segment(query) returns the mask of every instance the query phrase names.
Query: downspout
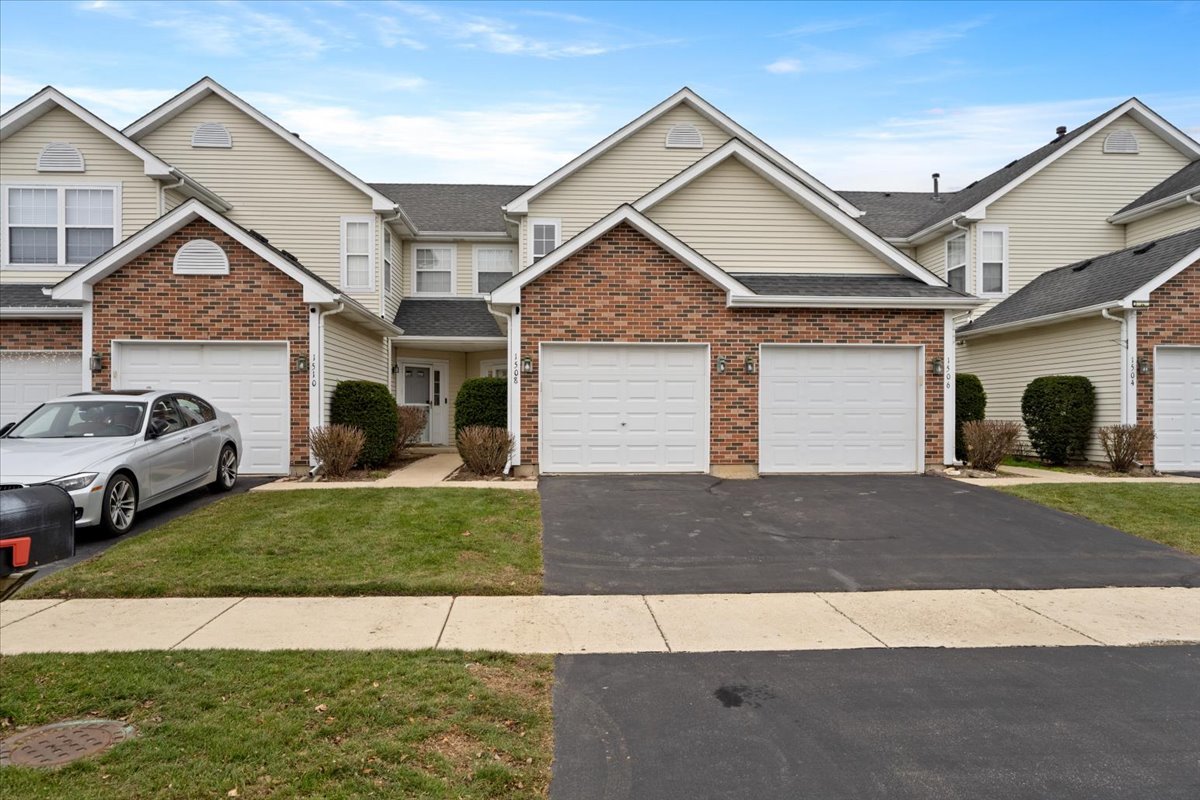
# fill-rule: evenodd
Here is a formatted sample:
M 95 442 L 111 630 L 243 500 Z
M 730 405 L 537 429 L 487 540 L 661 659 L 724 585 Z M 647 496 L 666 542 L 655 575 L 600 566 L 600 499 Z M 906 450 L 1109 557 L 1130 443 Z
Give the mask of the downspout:
M 176 189 L 182 187 L 186 182 L 186 178 L 181 176 L 176 183 L 169 185 L 164 185 L 160 184 L 160 189 L 158 199 L 158 216 L 162 216 L 165 212 L 165 192 L 170 189 Z
M 1196 205 L 1200 206 L 1200 199 L 1197 199 L 1197 194 L 1187 194 L 1184 199 L 1186 204 Z
M 966 235 L 966 244 L 965 253 L 968 257 L 966 267 L 968 276 L 971 271 L 969 254 L 970 236 L 970 224 L 964 226 L 960 224 L 966 215 L 960 215 L 951 219 L 951 226 L 956 229 L 963 231 Z M 971 309 L 964 314 L 957 317 L 953 317 L 953 323 L 956 327 L 961 324 L 971 321 L 976 309 Z
M 339 302 L 336 307 L 321 312 L 318 316 L 318 336 L 319 340 L 317 350 L 319 362 L 318 366 L 318 381 L 316 402 L 318 411 L 318 419 L 324 421 L 324 411 L 323 406 L 325 382 L 325 321 L 326 317 L 343 313 L 346 304 Z M 314 477 L 322 465 L 318 463 L 309 470 L 309 478 Z
M 1130 357 L 1136 357 L 1136 353 L 1129 353 L 1129 319 L 1123 315 L 1119 317 L 1111 314 L 1108 308 L 1103 308 L 1100 312 L 1102 318 L 1121 324 L 1121 331 L 1119 343 L 1123 350 L 1121 377 L 1121 393 L 1120 398 L 1121 402 L 1120 415 L 1121 424 L 1125 424 L 1130 417 L 1130 407 L 1131 401 L 1127 373 Z

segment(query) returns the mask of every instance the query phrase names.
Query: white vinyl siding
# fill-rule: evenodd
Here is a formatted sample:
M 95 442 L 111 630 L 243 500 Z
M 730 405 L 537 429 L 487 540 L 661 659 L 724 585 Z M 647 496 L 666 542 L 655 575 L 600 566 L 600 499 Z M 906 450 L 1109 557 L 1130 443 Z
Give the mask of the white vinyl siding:
M 373 229 L 374 219 L 370 216 L 355 216 L 342 218 L 342 268 L 340 285 L 347 290 L 369 290 L 374 287 L 373 248 Z
M 933 239 L 918 246 L 913 254 L 914 260 L 941 278 L 946 278 L 945 262 L 946 254 L 945 239 Z
M 854 241 L 734 158 L 729 158 L 648 210 L 647 215 L 720 267 L 731 272 L 896 274 L 894 270 Z
M 686 105 L 676 107 L 574 173 L 530 203 L 528 218 L 521 220 L 521 268 L 529 265 L 531 249 L 529 223 L 533 218 L 558 218 L 562 220 L 560 241 L 567 240 L 621 204 L 634 201 L 728 141 L 730 136 L 705 117 Z M 690 123 L 697 128 L 704 140 L 701 148 L 666 148 L 665 144 L 668 131 L 678 123 Z
M 1182 206 L 1166 210 L 1126 225 L 1126 247 L 1200 227 L 1200 206 L 1188 204 Z
M 483 295 L 491 292 L 494 288 L 510 278 L 515 270 L 516 262 L 515 245 L 478 245 L 473 246 L 474 284 L 472 293 Z
M 389 385 L 390 377 L 386 343 L 381 336 L 365 330 L 343 319 L 338 314 L 326 317 L 324 333 L 324 390 L 323 407 L 327 416 L 333 389 L 340 380 L 367 380 Z
M 268 237 L 271 244 L 293 253 L 304 266 L 335 286 L 341 284 L 341 217 L 351 215 L 372 215 L 371 198 L 216 95 L 207 97 L 141 138 L 138 142 L 169 163 L 181 169 L 234 205 L 229 218 Z M 192 135 L 198 124 L 218 121 L 230 131 L 234 145 L 231 149 L 192 147 Z M 346 292 L 372 311 L 378 310 L 381 295 L 374 288 Z M 377 253 L 372 263 L 381 263 Z
M 413 296 L 448 296 L 456 293 L 456 277 L 457 247 L 452 243 L 417 243 L 412 246 Z
M 967 237 L 965 232 L 964 233 L 948 237 L 945 243 L 945 259 L 946 279 L 950 288 L 966 293 L 968 284 Z
M 976 285 L 978 294 L 982 296 L 999 296 L 1007 294 L 1009 285 L 1009 254 L 1008 230 L 1005 226 L 981 225 L 978 228 Z
M 1125 353 L 1120 343 L 1121 327 L 1118 323 L 1103 319 L 1098 313 L 1093 317 L 986 337 L 968 339 L 957 347 L 957 372 L 978 374 L 987 395 L 986 418 L 1022 421 L 1021 399 L 1026 386 L 1035 378 L 1048 375 L 1083 375 L 1095 385 L 1097 402 L 1094 423 L 1096 427 L 1120 423 L 1122 367 Z M 1094 435 L 1086 453 L 1089 460 L 1104 461 L 1104 455 Z M 1029 445 L 1022 434 L 1023 447 Z

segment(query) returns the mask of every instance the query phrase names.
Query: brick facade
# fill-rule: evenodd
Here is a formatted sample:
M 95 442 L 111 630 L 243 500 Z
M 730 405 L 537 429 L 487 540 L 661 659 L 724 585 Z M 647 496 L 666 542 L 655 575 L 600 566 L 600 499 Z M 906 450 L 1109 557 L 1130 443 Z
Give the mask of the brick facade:
M 289 342 L 293 363 L 290 375 L 291 430 L 291 462 L 296 465 L 307 464 L 308 373 L 294 370 L 294 357 L 298 354 L 308 357 L 308 312 L 301 285 L 207 222 L 199 219 L 183 228 L 93 286 L 93 350 L 105 354 L 103 369 L 94 376 L 93 387 L 111 387 L 112 340 L 252 340 Z M 178 247 L 195 238 L 209 238 L 225 249 L 230 265 L 229 275 L 176 275 L 171 265 Z
M 535 372 L 521 376 L 521 456 L 523 465 L 538 464 L 538 346 L 541 341 L 711 343 L 711 357 L 727 356 L 732 364 L 742 364 L 746 356 L 756 356 L 762 343 L 897 344 L 925 345 L 925 361 L 943 357 L 944 314 L 937 310 L 871 309 L 727 309 L 725 292 L 628 225 L 621 224 L 527 286 L 521 292 L 521 356 L 532 360 Z M 712 465 L 756 465 L 758 458 L 758 374 L 736 369 L 722 374 L 711 371 L 710 453 Z M 927 370 L 925 376 L 925 458 L 928 466 L 943 463 L 943 380 Z
M 1151 294 L 1149 307 L 1137 311 L 1137 339 L 1138 359 L 1154 364 L 1154 347 L 1161 345 L 1200 345 L 1200 261 L 1189 266 Z M 1137 422 L 1152 427 L 1154 420 L 1154 369 L 1150 373 L 1137 375 Z M 1143 464 L 1153 465 L 1153 450 L 1143 454 Z
M 65 350 L 80 351 L 82 346 L 82 324 L 80 319 L 0 319 L 0 350 Z

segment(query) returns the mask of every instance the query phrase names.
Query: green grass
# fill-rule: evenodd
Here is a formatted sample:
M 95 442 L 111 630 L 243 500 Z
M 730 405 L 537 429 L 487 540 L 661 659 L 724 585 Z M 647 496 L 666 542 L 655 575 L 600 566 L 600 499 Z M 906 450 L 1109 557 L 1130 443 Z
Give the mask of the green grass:
M 108 753 L 55 770 L 6 767 L 0 777 L 5 797 L 26 799 L 241 798 L 540 798 L 546 796 L 552 757 L 551 658 L 451 653 L 204 652 L 9 656 L 0 661 L 0 736 L 10 736 L 15 727 L 88 717 L 123 719 L 137 726 L 139 734 Z
M 1004 458 L 1000 465 L 1001 467 L 1006 466 L 1023 468 L 1038 469 L 1059 472 L 1077 472 L 1082 470 L 1064 465 L 1049 465 L 1037 460 L 1013 456 Z
M 318 595 L 534 594 L 541 591 L 540 511 L 537 493 L 486 489 L 363 489 L 247 493 L 225 499 L 114 547 L 98 557 L 39 581 L 21 592 L 19 597 L 108 597 Z
M 1000 490 L 1080 516 L 1200 556 L 1200 485 L 1164 484 L 1076 484 L 1022 485 L 1005 487 Z

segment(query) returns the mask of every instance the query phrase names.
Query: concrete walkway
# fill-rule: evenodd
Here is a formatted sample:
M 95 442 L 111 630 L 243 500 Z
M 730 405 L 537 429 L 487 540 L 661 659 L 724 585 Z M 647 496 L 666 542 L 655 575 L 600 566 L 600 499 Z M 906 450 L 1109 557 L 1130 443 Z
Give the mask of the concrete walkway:
M 1200 485 L 1200 479 L 1183 475 L 1163 475 L 1152 477 L 1093 475 L 1084 473 L 1062 472 L 1053 470 L 1010 466 L 1004 466 L 999 469 L 1003 477 L 991 478 L 974 478 L 946 475 L 946 477 L 972 485 L 994 488 L 1017 485 L 1066 483 L 1137 484 L 1149 485 L 1175 483 Z
M 447 477 L 463 464 L 457 453 L 437 453 L 414 462 L 376 481 L 327 481 L 315 482 L 288 480 L 278 481 L 255 487 L 250 491 L 259 492 L 317 489 L 396 488 L 487 488 L 522 490 L 537 490 L 537 480 L 447 481 Z
M 1107 588 L 1050 590 L 955 590 L 768 594 L 463 597 L 265 598 L 216 598 L 16 600 L 0 604 L 0 654 L 225 648 L 255 650 L 454 649 L 556 654 L 665 652 L 703 652 L 935 647 L 953 648 L 1146 644 L 1200 641 L 1200 588 Z

